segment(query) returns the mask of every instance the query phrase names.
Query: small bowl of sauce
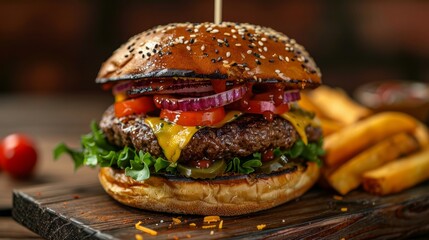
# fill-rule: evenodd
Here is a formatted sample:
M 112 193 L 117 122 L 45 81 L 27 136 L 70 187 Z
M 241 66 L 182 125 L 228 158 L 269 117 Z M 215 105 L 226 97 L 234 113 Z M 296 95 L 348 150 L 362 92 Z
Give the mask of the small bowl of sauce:
M 365 84 L 355 90 L 355 98 L 362 104 L 372 109 L 377 112 L 386 111 L 397 111 L 407 113 L 428 124 L 429 118 L 429 84 L 418 82 L 394 81 L 384 81 L 380 82 L 376 82 Z

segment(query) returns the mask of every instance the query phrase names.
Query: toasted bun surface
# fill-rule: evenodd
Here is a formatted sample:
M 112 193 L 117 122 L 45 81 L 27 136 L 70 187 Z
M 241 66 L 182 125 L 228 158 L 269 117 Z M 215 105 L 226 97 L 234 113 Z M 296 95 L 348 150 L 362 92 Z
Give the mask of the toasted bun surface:
M 119 202 L 130 206 L 148 210 L 173 213 L 186 214 L 230 216 L 245 214 L 271 208 L 300 196 L 314 184 L 319 175 L 319 167 L 313 163 L 308 163 L 306 168 L 301 166 L 297 170 L 290 172 L 286 171 L 267 175 L 261 175 L 255 178 L 244 176 L 227 178 L 221 178 L 217 180 L 194 180 L 179 178 L 168 178 L 153 176 L 147 180 L 139 182 L 125 175 L 123 171 L 110 168 L 100 168 L 99 179 L 106 192 Z
M 179 23 L 156 27 L 136 35 L 118 49 L 114 53 L 101 67 L 96 82 L 101 83 L 113 81 L 130 79 L 169 78 L 174 77 L 191 78 L 196 81 L 206 79 L 215 79 L 236 80 L 258 82 L 279 82 L 288 83 L 291 88 L 313 88 L 321 85 L 321 75 L 319 70 L 312 59 L 303 47 L 285 35 L 269 28 L 254 25 L 225 22 L 219 25 L 212 23 L 193 24 L 189 23 Z

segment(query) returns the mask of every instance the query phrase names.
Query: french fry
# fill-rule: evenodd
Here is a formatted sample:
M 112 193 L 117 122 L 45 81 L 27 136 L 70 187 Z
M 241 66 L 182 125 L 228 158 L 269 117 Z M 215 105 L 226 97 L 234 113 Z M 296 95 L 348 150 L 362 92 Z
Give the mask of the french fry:
M 328 181 L 333 188 L 343 195 L 358 187 L 361 183 L 363 173 L 377 168 L 388 162 L 392 161 L 403 155 L 415 151 L 419 148 L 419 144 L 413 136 L 405 133 L 399 133 L 382 141 L 362 152 L 341 166 L 328 177 Z
M 311 100 L 308 96 L 309 92 L 302 92 L 300 101 L 298 103 L 300 107 L 308 111 L 315 113 L 318 118 L 319 118 L 323 132 L 323 135 L 326 136 L 331 134 L 339 130 L 344 127 L 344 124 L 339 122 L 335 120 L 329 119 L 324 116 L 322 111 L 320 111 L 317 107 Z
M 414 130 L 414 135 L 420 144 L 422 148 L 429 148 L 429 132 L 427 128 L 424 124 L 420 123 L 419 123 L 415 131 Z
M 429 148 L 427 148 L 417 153 L 387 164 L 377 169 L 364 173 L 363 178 L 363 185 L 365 190 L 371 193 L 379 195 L 385 195 L 395 193 L 411 187 L 428 179 L 429 179 Z
M 326 136 L 330 135 L 333 133 L 338 131 L 344 127 L 344 124 L 337 122 L 333 120 L 321 118 L 319 119 L 320 121 L 323 132 L 323 135 Z
M 303 91 L 300 95 L 300 100 L 298 101 L 298 105 L 302 108 L 308 111 L 315 113 L 318 118 L 326 118 L 323 114 L 323 113 L 311 100 L 309 96 L 308 97 L 309 92 Z
M 311 92 L 310 97 L 311 101 L 322 113 L 322 115 L 345 124 L 351 124 L 372 114 L 370 110 L 358 104 L 350 98 L 343 91 L 325 86 L 322 86 Z
M 325 158 L 325 162 L 328 167 L 335 167 L 340 165 L 364 149 L 388 137 L 402 132 L 407 133 L 412 133 L 418 127 L 418 121 L 406 114 L 395 112 L 383 112 L 346 127 L 341 130 L 326 137 L 324 141 L 324 148 L 326 152 Z

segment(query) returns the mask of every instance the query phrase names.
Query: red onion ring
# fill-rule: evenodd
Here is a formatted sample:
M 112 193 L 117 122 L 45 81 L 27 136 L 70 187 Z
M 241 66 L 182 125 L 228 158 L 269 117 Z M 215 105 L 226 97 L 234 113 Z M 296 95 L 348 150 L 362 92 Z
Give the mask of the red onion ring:
M 166 96 L 155 96 L 154 99 L 155 105 L 160 108 L 174 111 L 178 110 L 185 111 L 201 111 L 217 107 L 221 107 L 241 99 L 245 94 L 248 88 L 244 85 L 242 85 L 223 92 L 208 96 L 201 97 L 197 98 L 185 98 L 179 99 L 173 98 Z
M 120 82 L 113 86 L 112 91 L 114 95 L 117 95 L 122 93 L 126 94 L 128 90 L 130 90 L 132 86 L 132 82 L 130 81 L 122 81 L 124 82 Z

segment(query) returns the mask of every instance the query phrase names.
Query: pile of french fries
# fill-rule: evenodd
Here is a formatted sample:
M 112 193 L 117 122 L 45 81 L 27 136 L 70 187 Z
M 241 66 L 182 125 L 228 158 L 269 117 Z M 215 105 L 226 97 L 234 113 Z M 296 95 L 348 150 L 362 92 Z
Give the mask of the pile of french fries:
M 305 109 L 315 112 L 319 119 L 324 133 L 324 148 L 326 152 L 323 169 L 322 181 L 326 182 L 338 192 L 344 195 L 362 185 L 365 190 L 375 195 L 384 195 L 396 193 L 429 179 L 429 134 L 426 126 L 411 116 L 397 112 L 391 112 L 375 113 L 355 102 L 341 90 L 323 86 L 312 91 L 303 93 L 299 105 Z

